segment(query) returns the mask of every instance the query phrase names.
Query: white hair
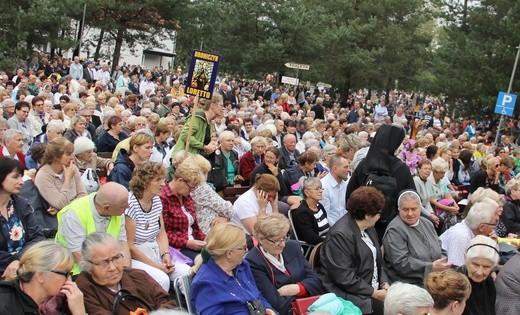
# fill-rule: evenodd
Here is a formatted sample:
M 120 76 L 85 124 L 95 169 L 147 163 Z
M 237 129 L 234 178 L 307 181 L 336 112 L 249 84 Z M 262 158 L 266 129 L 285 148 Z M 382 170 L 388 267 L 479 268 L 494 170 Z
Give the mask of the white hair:
M 74 155 L 78 155 L 90 150 L 94 150 L 95 146 L 93 141 L 86 137 L 79 137 L 75 139 L 74 144 Z
M 470 209 L 465 219 L 466 223 L 471 230 L 475 230 L 482 224 L 489 223 L 490 219 L 495 216 L 496 207 L 491 206 L 492 200 L 488 198 L 484 198 L 490 200 L 475 203 Z
M 400 282 L 397 282 L 389 287 L 384 303 L 384 315 L 412 315 L 417 314 L 418 309 L 428 307 L 428 308 L 433 307 L 434 303 L 433 299 L 425 289 L 414 285 Z

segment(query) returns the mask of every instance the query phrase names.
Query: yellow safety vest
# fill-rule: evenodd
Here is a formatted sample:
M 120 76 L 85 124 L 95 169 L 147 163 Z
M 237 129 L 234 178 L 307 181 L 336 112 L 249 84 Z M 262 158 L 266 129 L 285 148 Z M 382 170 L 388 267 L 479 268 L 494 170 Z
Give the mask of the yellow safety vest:
M 55 237 L 55 241 L 61 244 L 65 247 L 67 247 L 67 243 L 64 237 L 60 232 L 61 221 L 65 213 L 70 210 L 74 211 L 79 219 L 81 224 L 86 232 L 87 236 L 97 231 L 96 230 L 94 218 L 90 204 L 90 199 L 96 194 L 95 192 L 75 200 L 58 212 L 57 216 L 58 226 L 58 231 Z M 106 232 L 111 235 L 117 240 L 119 235 L 120 230 L 123 217 L 121 216 L 112 216 L 111 218 Z M 81 270 L 77 262 L 72 269 L 72 274 L 75 275 L 79 274 Z

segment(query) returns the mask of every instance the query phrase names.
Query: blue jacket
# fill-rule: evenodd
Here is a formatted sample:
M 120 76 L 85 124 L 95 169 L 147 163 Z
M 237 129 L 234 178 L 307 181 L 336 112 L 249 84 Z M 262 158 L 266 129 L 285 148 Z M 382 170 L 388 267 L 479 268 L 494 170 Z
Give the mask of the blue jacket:
M 262 301 L 265 307 L 274 310 L 272 306 L 267 301 L 258 290 L 248 262 L 243 260 L 241 264 L 236 267 L 234 271 L 235 276 L 231 277 L 218 266 L 212 258 L 207 263 L 203 263 L 201 267 L 195 276 L 191 286 L 191 291 L 195 308 L 197 314 L 204 315 L 250 315 L 246 303 L 246 302 L 258 299 Z
M 291 302 L 298 297 L 294 296 L 280 296 L 277 291 L 281 287 L 288 284 L 295 284 L 299 283 L 304 286 L 310 296 L 317 295 L 322 293 L 322 285 L 317 273 L 312 269 L 303 254 L 301 247 L 297 241 L 289 240 L 286 244 L 282 254 L 286 269 L 290 275 L 283 273 L 266 260 L 260 250 L 256 247 L 247 254 L 246 259 L 250 264 L 252 273 L 259 289 L 262 294 L 281 315 L 288 314 L 291 309 Z
M 128 155 L 125 149 L 121 149 L 114 164 L 114 166 L 107 178 L 107 182 L 112 182 L 110 181 L 116 182 L 124 186 L 129 190 L 129 182 L 132 176 L 132 173 L 135 166 L 128 156 Z

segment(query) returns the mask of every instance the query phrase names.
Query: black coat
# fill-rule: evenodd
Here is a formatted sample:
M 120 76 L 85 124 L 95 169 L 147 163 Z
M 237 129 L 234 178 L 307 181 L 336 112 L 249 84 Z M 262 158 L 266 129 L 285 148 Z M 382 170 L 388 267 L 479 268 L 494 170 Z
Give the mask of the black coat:
M 207 181 L 213 184 L 217 192 L 221 191 L 229 186 L 233 186 L 234 183 L 228 183 L 227 162 L 228 164 L 226 157 L 222 153 L 218 154 L 214 153 L 208 155 L 203 152 L 202 155 L 206 157 L 209 161 L 211 165 L 211 169 L 208 175 Z M 231 150 L 230 153 L 230 159 L 232 162 L 235 169 L 237 176 L 239 173 L 239 164 L 238 155 L 235 151 Z
M 13 194 L 11 197 L 13 201 L 14 210 L 17 216 L 21 219 L 25 233 L 25 237 L 26 239 L 23 251 L 14 255 L 6 251 L 7 247 L 7 237 L 2 233 L 0 233 L 0 274 L 2 274 L 10 263 L 15 260 L 19 260 L 23 252 L 30 246 L 44 239 L 44 236 L 41 227 L 37 221 L 32 207 L 22 198 Z
M 506 227 L 508 233 L 513 233 L 515 234 L 520 233 L 520 200 L 510 200 L 507 197 L 503 212 L 500 219 Z
M 374 291 L 371 283 L 374 271 L 374 264 L 372 252 L 362 239 L 360 229 L 353 217 L 348 213 L 335 223 L 328 232 L 326 239 L 321 248 L 320 259 L 320 265 L 318 273 L 326 292 L 334 293 L 338 296 L 350 301 L 360 308 L 364 315 L 372 313 L 372 302 L 371 297 Z M 380 244 L 378 240 L 377 234 L 374 228 L 370 228 L 365 231 L 372 241 L 376 249 L 376 259 L 378 270 L 379 283 L 381 286 L 384 282 L 388 282 L 388 278 L 382 257 Z
M 38 310 L 38 306 L 31 297 L 24 293 L 20 288 L 19 283 L 11 282 L 5 282 L 1 281 L 0 284 L 0 300 L 2 301 L 0 304 L 0 314 L 27 315 L 35 315 L 39 314 Z

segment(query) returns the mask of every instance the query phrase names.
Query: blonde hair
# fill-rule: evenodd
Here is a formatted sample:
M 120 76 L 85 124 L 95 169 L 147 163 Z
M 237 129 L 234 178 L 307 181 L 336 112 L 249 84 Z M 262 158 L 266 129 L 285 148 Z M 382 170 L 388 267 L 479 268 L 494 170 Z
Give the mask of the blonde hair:
M 74 259 L 70 252 L 60 244 L 50 240 L 43 240 L 29 247 L 22 256 L 19 261 L 19 267 L 17 271 L 10 274 L 7 279 L 9 281 L 14 281 L 19 278 L 22 282 L 29 282 L 36 272 L 40 272 L 49 271 L 55 269 L 63 269 L 69 271 L 74 266 Z
M 202 155 L 198 154 L 194 154 L 190 156 L 190 158 L 194 164 L 198 166 L 203 174 L 206 175 L 208 174 L 211 169 L 211 163 L 205 158 Z
M 189 160 L 185 160 L 180 163 L 177 167 L 173 176 L 175 180 L 181 178 L 192 184 L 198 186 L 203 182 L 204 178 L 200 168 L 198 165 L 196 165 Z
M 212 259 L 217 259 L 225 255 L 227 251 L 231 250 L 237 247 L 242 245 L 246 240 L 244 232 L 242 228 L 235 224 L 231 223 L 227 223 L 221 224 L 212 227 L 209 233 L 206 238 L 206 249 Z
M 131 138 L 129 144 L 130 152 L 133 152 L 133 149 L 134 145 L 140 146 L 149 143 L 154 143 L 154 138 L 151 134 L 144 132 L 138 132 L 140 133 L 135 133 Z
M 265 239 L 270 238 L 276 236 L 285 231 L 288 232 L 290 227 L 289 221 L 283 214 L 277 213 L 273 213 L 262 217 L 258 219 L 254 226 L 254 234 L 255 238 L 260 239 Z

